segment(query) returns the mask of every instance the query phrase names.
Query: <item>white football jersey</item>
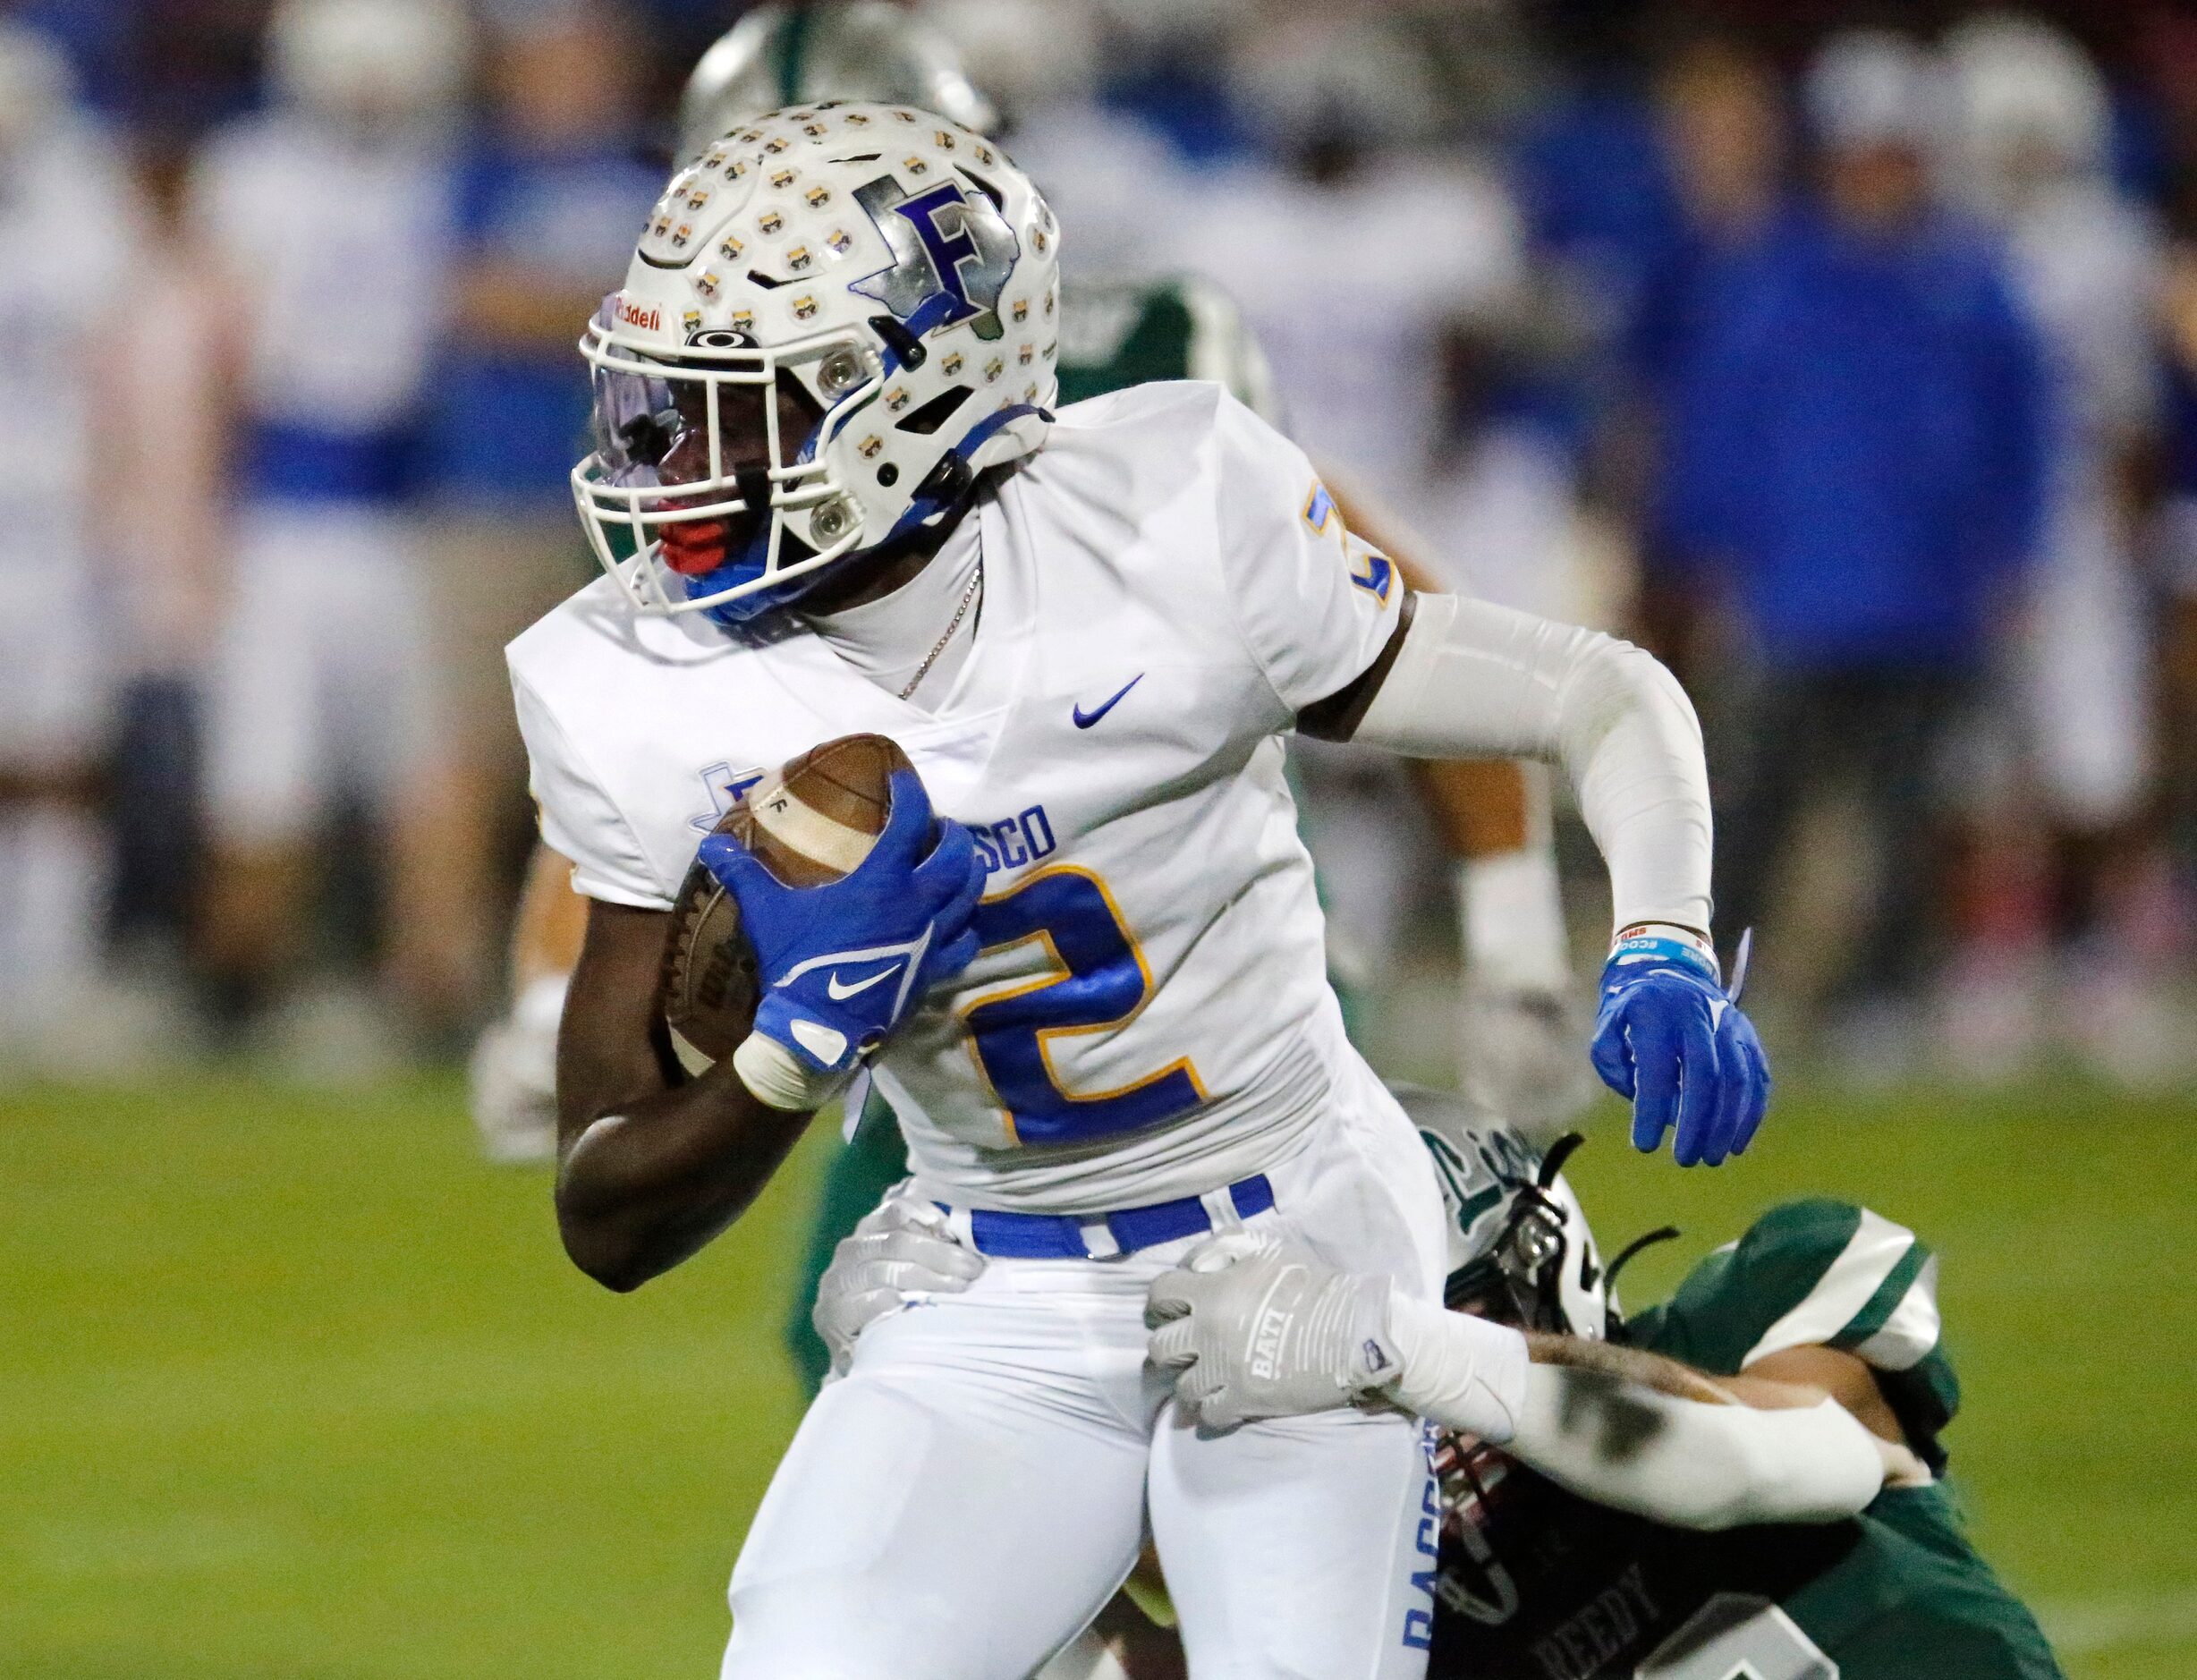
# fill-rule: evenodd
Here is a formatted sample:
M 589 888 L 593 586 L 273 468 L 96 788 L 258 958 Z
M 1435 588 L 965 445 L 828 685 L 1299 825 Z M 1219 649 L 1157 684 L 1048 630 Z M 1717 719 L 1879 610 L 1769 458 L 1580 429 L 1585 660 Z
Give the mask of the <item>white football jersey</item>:
M 101 132 L 68 118 L 0 158 L 0 318 L 8 325 L 0 336 L 0 457 L 9 468 L 0 479 L 0 562 L 47 571 L 69 564 L 83 548 L 88 480 L 104 463 L 95 370 L 102 330 L 114 310 L 125 305 L 142 232 L 126 162 Z
M 976 510 L 986 594 L 974 646 L 941 709 L 927 714 L 863 678 L 813 633 L 745 643 L 697 616 L 634 617 L 607 580 L 585 589 L 512 643 L 509 658 L 546 843 L 574 861 L 577 890 L 614 903 L 668 908 L 701 837 L 763 772 L 828 739 L 861 731 L 889 734 L 909 753 L 939 810 L 971 827 L 989 871 L 975 964 L 927 997 L 881 1056 L 878 1080 L 901 1116 L 921 1187 L 959 1204 L 1090 1213 L 1210 1191 L 1273 1165 L 1304 1138 L 1338 1084 L 1365 1079 L 1325 980 L 1322 921 L 1285 776 L 1283 740 L 1302 708 L 1342 689 L 1371 666 L 1397 624 L 1403 587 L 1387 561 L 1349 536 L 1302 453 L 1213 384 L 1137 386 L 1064 409 L 1045 447 L 981 497 Z
M 1444 389 L 1437 346 L 1445 326 L 1459 318 L 1499 314 L 1515 304 L 1526 284 L 1524 240 L 1517 214 L 1498 180 L 1466 162 L 1400 157 L 1379 162 L 1331 188 L 1255 166 L 1234 167 L 1200 182 L 1194 212 L 1167 221 L 1176 242 L 1174 262 L 1217 282 L 1234 300 L 1270 362 L 1281 415 L 1313 457 L 1408 511 L 1444 431 Z M 1349 253 L 1346 288 L 1328 264 L 1304 260 L 1308 239 L 1323 250 Z
M 300 116 L 276 114 L 244 121 L 216 136 L 201 155 L 193 181 L 193 222 L 238 284 L 246 355 L 245 400 L 254 418 L 336 434 L 361 433 L 403 423 L 420 402 L 429 355 L 450 315 L 446 293 L 454 234 L 454 185 L 446 148 L 433 138 L 371 146 L 357 143 Z

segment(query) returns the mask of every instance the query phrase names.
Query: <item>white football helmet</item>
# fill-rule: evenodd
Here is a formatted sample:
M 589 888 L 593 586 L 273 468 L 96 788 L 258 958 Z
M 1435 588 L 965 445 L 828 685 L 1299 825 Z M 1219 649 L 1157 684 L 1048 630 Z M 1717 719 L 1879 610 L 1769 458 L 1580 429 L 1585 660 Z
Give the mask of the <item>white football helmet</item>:
M 1947 94 L 1942 64 L 1935 55 L 1901 35 L 1880 30 L 1855 29 L 1833 36 L 1818 52 L 1803 77 L 1803 99 L 1816 143 L 1833 149 L 1895 146 L 1930 154 L 1942 137 L 1947 117 Z
M 1450 1221 L 1446 1301 L 1455 1307 L 1496 1308 L 1527 1328 L 1603 1340 L 1618 1310 L 1583 1209 L 1560 1168 L 1582 1140 L 1576 1133 L 1559 1139 L 1544 1156 L 1518 1132 L 1469 1099 L 1455 1094 L 1400 1086 L 1392 1088 L 1433 1154 Z
M 792 600 L 819 571 L 938 518 L 959 502 L 978 473 L 1038 449 L 1047 434 L 1056 386 L 1058 225 L 1030 181 L 995 144 L 959 123 L 905 106 L 829 103 L 773 113 L 723 138 L 674 177 L 653 212 L 621 291 L 608 297 L 580 344 L 594 375 L 595 448 L 573 471 L 574 494 L 595 555 L 637 609 L 662 614 L 707 610 L 726 624 L 746 622 Z
M 1986 14 L 1960 25 L 1946 38 L 1958 116 L 1952 161 L 1956 185 L 1986 211 L 2008 209 L 2031 185 L 2095 174 L 2105 168 L 2111 128 L 2110 94 L 2104 77 L 2074 38 L 2051 25 L 2023 16 Z
M 269 85 L 284 102 L 337 121 L 358 125 L 403 125 L 446 120 L 454 115 L 466 83 L 471 40 L 466 13 L 454 0 L 283 0 L 269 20 L 266 44 Z
M 691 165 L 730 130 L 771 111 L 828 98 L 897 105 L 941 115 L 965 128 L 988 133 L 997 123 L 993 105 L 969 81 L 951 44 L 929 25 L 888 0 L 849 0 L 834 4 L 768 4 L 753 8 L 704 53 L 683 89 L 678 111 L 679 162 Z

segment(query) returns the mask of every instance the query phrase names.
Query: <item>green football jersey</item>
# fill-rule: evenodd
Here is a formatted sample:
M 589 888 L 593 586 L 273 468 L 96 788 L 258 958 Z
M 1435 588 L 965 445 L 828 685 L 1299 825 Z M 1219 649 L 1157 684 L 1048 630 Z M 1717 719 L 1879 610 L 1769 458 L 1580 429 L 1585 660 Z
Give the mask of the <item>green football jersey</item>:
M 1429 1680 L 2057 1680 L 2061 1673 L 2035 1621 L 1972 1547 L 1943 1484 L 1884 1490 L 1858 1517 L 1833 1523 L 1764 1525 L 1711 1533 L 1673 1528 L 1591 1504 L 1487 1448 L 1457 1464 L 1440 1550 Z M 1627 1341 L 1727 1376 L 1780 1349 L 1811 1345 L 1842 1347 L 1870 1362 L 1921 1455 L 1941 1471 L 1946 1459 L 1938 1437 L 1957 1411 L 1959 1388 L 1939 1340 L 1933 1256 L 1904 1227 L 1853 1204 L 1815 1200 L 1779 1206 L 1693 1270 L 1670 1302 L 1627 1321 Z
M 1059 400 L 1063 405 L 1143 383 L 1190 379 L 1216 380 L 1262 417 L 1274 419 L 1272 387 L 1267 363 L 1233 302 L 1218 287 L 1188 276 L 1153 281 L 1071 281 L 1064 284 L 1058 361 Z

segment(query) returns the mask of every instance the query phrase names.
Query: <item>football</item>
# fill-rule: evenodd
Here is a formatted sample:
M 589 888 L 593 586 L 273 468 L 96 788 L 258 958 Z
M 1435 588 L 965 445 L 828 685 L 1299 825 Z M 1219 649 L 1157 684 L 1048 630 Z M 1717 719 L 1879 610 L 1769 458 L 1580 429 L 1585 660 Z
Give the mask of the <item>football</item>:
M 717 831 L 734 836 L 783 883 L 800 889 L 819 887 L 841 878 L 861 864 L 886 824 L 890 806 L 889 776 L 913 766 L 894 741 L 876 734 L 856 734 L 824 742 L 766 776 L 717 823 Z M 688 872 L 674 905 L 661 986 L 661 1007 L 674 1052 L 689 1074 L 700 1074 L 737 1048 L 750 1030 L 761 986 L 754 955 L 742 929 L 737 902 L 699 861 Z

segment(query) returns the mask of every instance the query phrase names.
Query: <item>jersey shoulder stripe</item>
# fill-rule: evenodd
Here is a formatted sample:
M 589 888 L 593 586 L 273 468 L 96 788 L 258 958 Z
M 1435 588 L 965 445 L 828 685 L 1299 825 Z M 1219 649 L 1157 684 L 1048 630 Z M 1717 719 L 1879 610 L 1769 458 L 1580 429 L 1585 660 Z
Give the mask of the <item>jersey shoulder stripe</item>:
M 1943 1466 L 1936 1438 L 1958 1409 L 1959 1383 L 1941 1347 L 1937 1258 L 1909 1229 L 1865 1208 L 1833 1199 L 1811 1199 L 1778 1205 L 1761 1217 L 1738 1241 L 1712 1253 L 1688 1276 L 1670 1302 L 1632 1321 L 1637 1340 L 1713 1373 L 1734 1375 L 1786 1348 L 1820 1345 L 1851 1351 L 1878 1370 L 1880 1387 L 1926 1462 Z
M 1742 1241 L 1739 1252 L 1749 1257 L 1757 1314 L 1776 1309 L 1782 1290 L 1803 1289 L 1738 1360 L 1741 1370 L 1780 1351 L 1802 1345 L 1828 1345 L 1851 1350 L 1877 1333 L 1914 1289 L 1930 1254 L 1909 1230 L 1865 1209 L 1837 1203 L 1803 1203 L 1774 1209 Z M 1847 1235 L 1835 1250 L 1830 1244 L 1842 1229 Z

